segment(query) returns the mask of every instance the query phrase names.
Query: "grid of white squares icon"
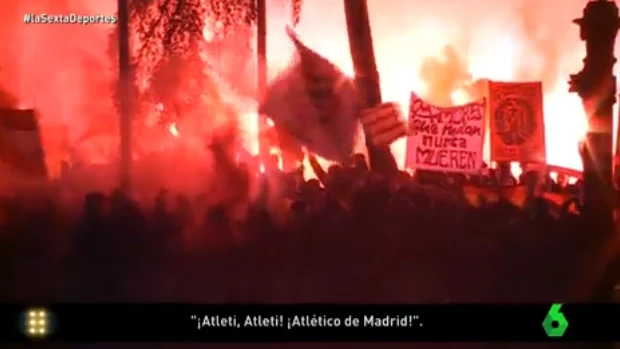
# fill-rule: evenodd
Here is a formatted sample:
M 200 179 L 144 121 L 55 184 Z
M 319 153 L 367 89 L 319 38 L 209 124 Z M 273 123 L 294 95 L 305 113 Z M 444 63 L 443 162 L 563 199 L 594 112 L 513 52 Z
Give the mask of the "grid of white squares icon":
M 26 326 L 27 334 L 31 336 L 45 336 L 48 332 L 49 321 L 47 312 L 43 309 L 31 309 L 26 312 Z

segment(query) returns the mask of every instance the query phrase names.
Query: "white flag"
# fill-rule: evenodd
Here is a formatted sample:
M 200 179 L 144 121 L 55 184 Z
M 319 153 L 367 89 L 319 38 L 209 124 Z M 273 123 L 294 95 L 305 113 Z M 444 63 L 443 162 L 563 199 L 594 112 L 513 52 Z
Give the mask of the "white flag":
M 296 61 L 270 85 L 259 109 L 260 113 L 269 116 L 277 126 L 290 134 L 301 145 L 306 147 L 309 151 L 329 160 L 341 162 L 347 161 L 353 151 L 359 121 L 360 107 L 354 82 L 332 63 L 307 47 L 300 41 L 292 30 L 288 29 L 289 35 L 293 41 L 298 53 Z

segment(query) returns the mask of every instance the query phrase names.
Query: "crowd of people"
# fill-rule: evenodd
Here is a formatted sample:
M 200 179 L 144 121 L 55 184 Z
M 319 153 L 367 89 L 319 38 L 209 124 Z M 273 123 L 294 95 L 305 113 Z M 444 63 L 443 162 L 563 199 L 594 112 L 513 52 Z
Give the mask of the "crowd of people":
M 217 185 L 203 194 L 191 196 L 162 191 L 149 202 L 140 202 L 118 190 L 111 193 L 93 192 L 86 195 L 81 209 L 70 208 L 48 193 L 34 197 L 20 196 L 0 199 L 0 299 L 16 301 L 70 301 L 295 302 L 411 302 L 422 303 L 463 302 L 529 302 L 565 299 L 578 269 L 594 248 L 584 222 L 570 199 L 562 208 L 530 191 L 523 205 L 516 205 L 501 195 L 491 199 L 481 194 L 473 202 L 465 184 L 496 186 L 491 180 L 400 171 L 389 178 L 369 170 L 363 155 L 355 155 L 349 165 L 334 165 L 324 170 L 314 159 L 311 163 L 317 178 L 304 179 L 300 171 L 285 173 L 266 163 L 264 174 L 224 159 L 219 162 Z M 533 173 L 526 173 L 513 182 L 528 186 Z

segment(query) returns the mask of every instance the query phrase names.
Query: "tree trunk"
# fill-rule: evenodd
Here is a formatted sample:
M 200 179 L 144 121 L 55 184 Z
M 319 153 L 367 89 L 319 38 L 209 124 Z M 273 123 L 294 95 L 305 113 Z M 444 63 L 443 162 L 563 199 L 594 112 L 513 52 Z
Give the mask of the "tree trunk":
M 266 27 L 266 0 L 256 0 L 257 12 L 257 100 L 260 101 L 264 96 L 267 86 L 267 63 L 266 56 L 267 52 L 266 41 L 267 32 Z M 264 163 L 269 155 L 269 143 L 265 136 L 269 127 L 267 121 L 267 116 L 258 114 L 259 154 L 262 163 Z
M 375 58 L 366 0 L 344 0 L 346 20 L 351 54 L 354 67 L 356 84 L 358 92 L 365 107 L 373 107 L 379 105 L 382 101 L 378 72 L 376 66 Z M 393 173 L 397 171 L 397 165 L 389 146 L 379 146 L 372 144 L 370 138 L 364 129 L 370 165 L 372 170 L 388 174 Z
M 129 48 L 129 9 L 127 0 L 117 0 L 118 10 L 119 32 L 118 42 L 119 48 L 119 81 L 120 117 L 119 121 L 120 135 L 120 188 L 127 192 L 130 188 L 131 164 L 132 158 L 131 135 L 131 82 L 131 70 Z

